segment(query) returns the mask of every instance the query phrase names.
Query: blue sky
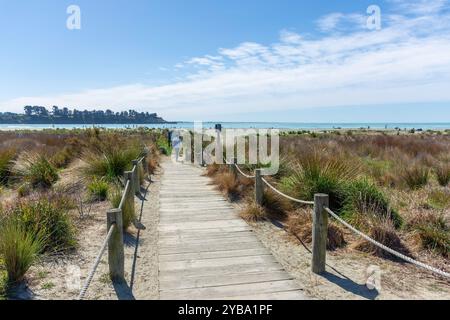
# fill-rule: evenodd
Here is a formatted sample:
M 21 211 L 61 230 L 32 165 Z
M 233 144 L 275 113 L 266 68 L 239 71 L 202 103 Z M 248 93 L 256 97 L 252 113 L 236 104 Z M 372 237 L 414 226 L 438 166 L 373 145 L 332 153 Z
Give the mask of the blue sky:
M 304 1 L 173 0 L 147 1 L 134 0 L 10 1 L 0 0 L 0 111 L 21 111 L 25 104 L 121 110 L 130 107 L 144 111 L 153 111 L 170 120 L 185 120 L 335 122 L 450 122 L 450 13 L 448 0 L 332 1 L 328 0 Z M 67 7 L 73 3 L 81 8 L 81 30 L 66 29 Z M 373 4 L 381 8 L 382 30 L 367 30 L 367 7 Z

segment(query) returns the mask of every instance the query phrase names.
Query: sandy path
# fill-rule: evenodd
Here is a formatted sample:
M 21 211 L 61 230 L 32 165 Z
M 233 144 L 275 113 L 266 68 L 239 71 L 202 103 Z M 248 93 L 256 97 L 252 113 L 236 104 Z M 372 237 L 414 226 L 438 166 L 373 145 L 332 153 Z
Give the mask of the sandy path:
M 147 192 L 145 202 L 135 198 L 136 211 L 139 215 L 144 202 L 141 219 L 146 229 L 138 233 L 136 229 L 131 227 L 129 233 L 125 237 L 125 271 L 126 283 L 114 286 L 109 279 L 106 252 L 102 259 L 92 282 L 84 299 L 101 300 L 134 299 L 159 299 L 158 279 L 157 230 L 158 220 L 159 186 L 160 172 L 152 176 L 152 182 L 146 185 Z M 89 215 L 81 219 L 76 217 L 78 247 L 76 251 L 61 256 L 44 258 L 29 270 L 26 283 L 17 288 L 14 298 L 21 299 L 66 300 L 77 299 L 80 287 L 84 282 L 93 264 L 106 235 L 106 212 L 110 207 L 109 202 L 102 202 L 94 205 Z M 139 244 L 136 251 L 137 238 L 139 238 Z
M 284 268 L 304 286 L 305 293 L 317 299 L 347 300 L 372 299 L 386 300 L 393 299 L 439 299 L 450 300 L 450 282 L 410 265 L 397 263 L 347 249 L 334 252 L 327 252 L 327 273 L 321 277 L 310 272 L 311 262 L 310 244 L 305 247 L 293 236 L 269 222 L 251 223 L 251 225 L 258 237 L 271 251 Z M 381 290 L 370 290 L 365 286 L 367 278 L 366 273 L 369 266 L 376 266 L 380 268 L 381 274 Z

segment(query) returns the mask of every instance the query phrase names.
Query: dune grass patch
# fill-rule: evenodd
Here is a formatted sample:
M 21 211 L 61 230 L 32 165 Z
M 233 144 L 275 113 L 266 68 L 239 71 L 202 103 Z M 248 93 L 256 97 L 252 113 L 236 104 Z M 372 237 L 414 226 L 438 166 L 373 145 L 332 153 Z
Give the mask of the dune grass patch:
M 88 184 L 87 189 L 92 200 L 97 201 L 103 201 L 107 199 L 110 186 L 107 181 L 101 178 L 95 177 L 93 177 L 92 181 Z
M 57 170 L 51 163 L 48 159 L 47 155 L 43 153 L 30 153 L 32 154 L 27 154 L 19 165 L 18 176 L 23 178 L 24 181 L 28 183 L 34 188 L 42 188 L 47 189 L 51 187 L 59 178 Z
M 35 233 L 28 230 L 25 226 L 15 219 L 9 218 L 1 222 L 0 229 L 0 252 L 7 276 L 7 282 L 13 284 L 22 281 L 25 275 L 28 270 L 38 257 L 44 246 L 44 242 L 42 232 Z
M 13 160 L 15 159 L 16 155 L 16 150 L 12 148 L 7 148 L 9 149 L 0 150 L 0 184 L 6 184 L 11 175 L 11 171 L 13 164 Z

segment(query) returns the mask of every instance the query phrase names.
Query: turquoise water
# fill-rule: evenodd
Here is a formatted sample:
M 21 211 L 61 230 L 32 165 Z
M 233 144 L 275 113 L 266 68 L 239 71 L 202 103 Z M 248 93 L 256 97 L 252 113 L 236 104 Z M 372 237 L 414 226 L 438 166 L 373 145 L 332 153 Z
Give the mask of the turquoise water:
M 216 123 L 221 123 L 224 128 L 239 128 L 243 129 L 254 128 L 258 129 L 265 128 L 303 130 L 326 130 L 339 128 L 346 129 L 370 128 L 371 129 L 392 129 L 396 128 L 407 129 L 442 130 L 450 129 L 450 123 L 306 123 L 254 122 L 203 122 L 203 128 L 214 128 Z M 0 124 L 0 130 L 13 130 L 28 129 L 39 130 L 56 128 L 63 129 L 85 128 L 93 126 L 89 126 L 76 124 L 72 125 L 68 124 L 55 125 L 35 124 L 37 125 L 29 124 L 20 125 L 14 124 Z M 144 124 L 140 125 L 114 124 L 103 124 L 97 126 L 112 129 L 118 129 L 142 127 L 153 128 L 184 128 L 191 129 L 195 126 L 193 122 L 179 122 L 175 124 Z

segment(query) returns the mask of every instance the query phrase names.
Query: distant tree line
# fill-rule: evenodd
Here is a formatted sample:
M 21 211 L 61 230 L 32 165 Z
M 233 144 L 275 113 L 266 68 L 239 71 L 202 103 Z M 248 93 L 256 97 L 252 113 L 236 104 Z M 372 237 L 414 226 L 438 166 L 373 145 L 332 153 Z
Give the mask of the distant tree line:
M 143 112 L 139 112 L 132 110 L 118 112 L 114 112 L 109 109 L 105 111 L 101 110 L 83 111 L 75 109 L 71 110 L 65 107 L 61 108 L 54 105 L 51 111 L 41 106 L 24 106 L 24 114 L 20 114 L 8 112 L 4 113 L 0 112 L 0 123 L 7 124 L 89 124 L 139 124 L 162 123 L 167 123 L 155 113 Z

